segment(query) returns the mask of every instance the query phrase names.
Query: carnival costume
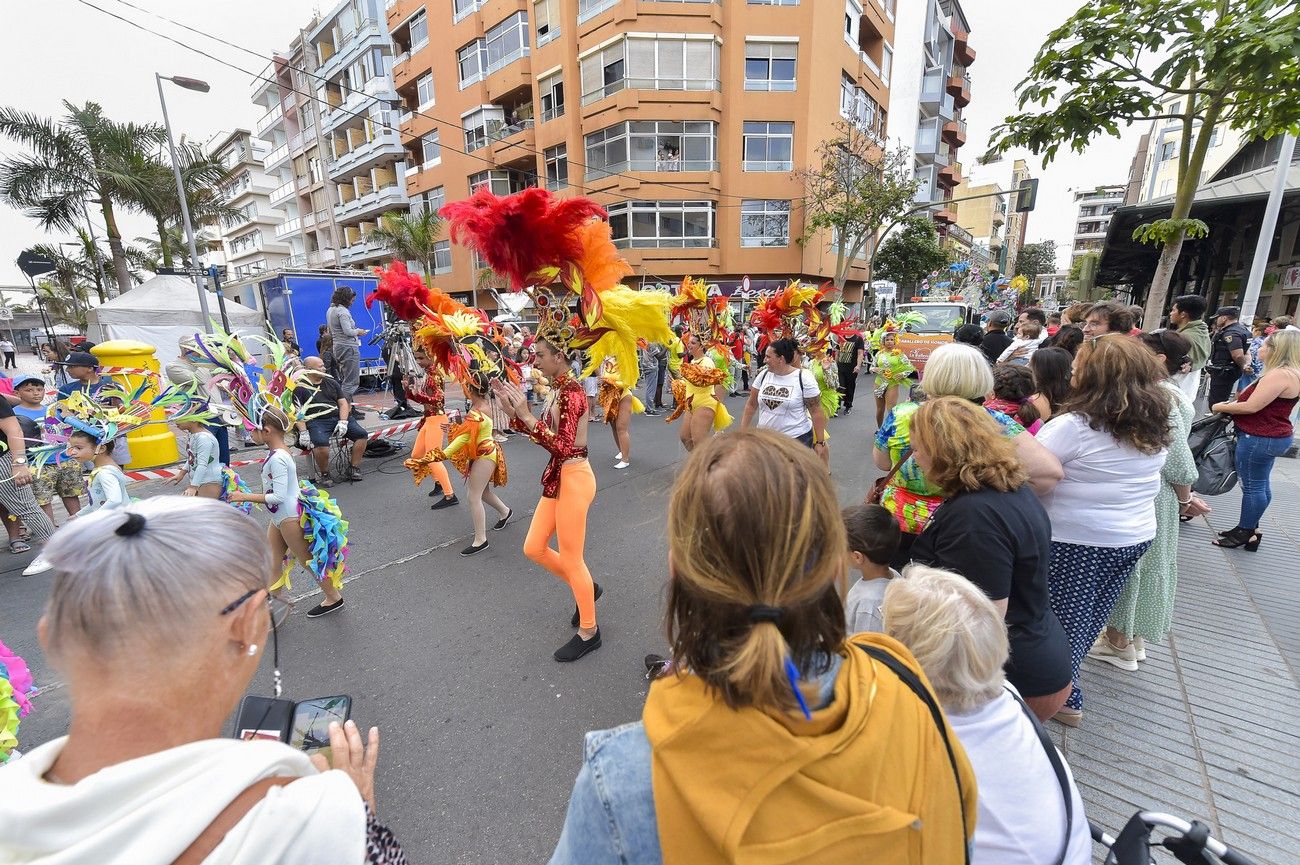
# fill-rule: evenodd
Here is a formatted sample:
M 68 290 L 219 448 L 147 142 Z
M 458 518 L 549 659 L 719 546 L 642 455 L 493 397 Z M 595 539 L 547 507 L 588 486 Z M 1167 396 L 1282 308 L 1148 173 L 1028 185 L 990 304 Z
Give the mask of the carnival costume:
M 7 762 L 18 744 L 17 735 L 21 719 L 27 716 L 32 708 L 30 696 L 35 690 L 31 673 L 25 661 L 0 641 L 0 763 Z
M 680 381 L 674 380 L 672 391 L 677 405 L 674 411 L 666 418 L 666 422 L 676 421 L 685 412 L 709 410 L 713 412 L 713 431 L 720 431 L 730 426 L 734 420 L 723 402 L 717 399 L 715 388 L 720 385 L 726 387 L 731 380 L 730 365 L 726 360 L 725 346 L 729 337 L 722 322 L 728 305 L 725 297 L 708 298 L 705 281 L 687 276 L 682 281 L 670 304 L 673 321 L 685 324 L 690 332 L 704 346 L 705 352 L 699 361 L 686 358 L 679 364 Z
M 597 401 L 602 410 L 606 424 L 614 424 L 619 414 L 619 408 L 624 397 L 631 396 L 631 412 L 637 415 L 645 412 L 645 406 L 633 393 L 631 387 L 624 382 L 620 374 L 615 361 L 610 360 L 605 366 L 605 370 L 600 377 Z
M 248 430 L 263 429 L 263 416 L 269 407 L 278 409 L 288 421 L 289 430 L 299 421 L 305 421 L 331 410 L 330 406 L 314 404 L 298 407 L 293 397 L 297 388 L 315 389 L 297 358 L 288 356 L 282 343 L 273 337 L 246 337 L 242 340 L 264 346 L 270 360 L 264 367 L 247 349 L 240 338 L 217 329 L 212 334 L 197 334 L 188 342 L 186 356 L 204 374 L 200 377 L 216 405 L 232 410 Z M 294 519 L 303 532 L 311 559 L 305 565 L 319 584 L 329 583 L 337 590 L 342 586 L 348 552 L 348 524 L 334 500 L 309 481 L 299 479 L 293 457 L 286 449 L 271 450 L 262 466 L 264 504 L 277 525 Z M 273 592 L 292 588 L 290 577 L 295 563 L 292 551 L 286 551 L 278 580 L 269 588 Z
M 586 375 L 599 368 L 607 357 L 615 358 L 619 370 L 637 370 L 637 337 L 668 344 L 673 337 L 667 322 L 668 297 L 658 292 L 638 292 L 619 284 L 632 270 L 613 245 L 604 209 L 586 197 L 557 198 L 545 190 L 533 188 L 502 198 L 482 188 L 468 200 L 445 205 L 439 213 L 448 220 L 451 239 L 477 251 L 513 291 L 527 291 L 539 316 L 537 337 L 563 353 L 582 348 L 590 357 Z M 548 451 L 551 457 L 542 475 L 542 492 L 524 546 L 524 554 L 570 586 L 578 608 L 579 627 L 595 629 L 595 588 L 584 557 L 587 512 L 595 498 L 596 480 L 587 459 L 587 447 L 577 444 L 589 409 L 582 385 L 567 373 L 558 378 L 536 424 L 531 429 L 516 417 L 511 426 Z M 576 300 L 577 315 L 570 315 L 569 300 Z M 551 536 L 556 536 L 558 549 L 549 546 Z
M 882 329 L 881 347 L 873 358 L 873 364 L 877 370 L 877 382 L 874 394 L 879 398 L 884 397 L 888 389 L 906 384 L 916 368 L 903 352 L 896 348 L 892 349 L 885 348 L 883 344 L 885 336 L 892 334 L 897 337 L 907 327 L 925 321 L 918 313 L 903 313 L 886 321 Z

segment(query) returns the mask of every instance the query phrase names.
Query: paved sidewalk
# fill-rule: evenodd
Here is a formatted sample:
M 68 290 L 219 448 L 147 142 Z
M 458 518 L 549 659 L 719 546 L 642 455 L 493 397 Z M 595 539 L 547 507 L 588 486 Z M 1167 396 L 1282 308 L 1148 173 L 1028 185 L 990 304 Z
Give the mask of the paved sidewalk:
M 1181 527 L 1180 574 L 1173 632 L 1164 645 L 1147 647 L 1148 660 L 1136 674 L 1091 659 L 1084 663 L 1085 723 L 1075 730 L 1048 724 L 1077 778 L 1090 820 L 1115 834 L 1136 810 L 1159 810 L 1212 824 L 1214 834 L 1264 864 L 1289 865 L 1300 862 L 1300 782 L 1294 767 L 1300 716 L 1300 598 L 1296 586 L 1300 557 L 1300 460 L 1280 459 L 1272 475 L 1273 501 L 1262 525 L 1263 543 L 1256 553 L 1212 547 L 1215 531 L 1236 526 L 1240 489 L 1209 501 L 1215 512 Z

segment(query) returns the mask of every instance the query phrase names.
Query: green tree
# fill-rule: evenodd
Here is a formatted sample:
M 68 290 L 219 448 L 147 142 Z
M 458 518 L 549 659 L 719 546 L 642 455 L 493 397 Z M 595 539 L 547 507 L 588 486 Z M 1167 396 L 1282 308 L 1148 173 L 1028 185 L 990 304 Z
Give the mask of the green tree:
M 158 254 L 158 263 L 164 267 L 173 267 L 177 258 L 188 266 L 188 245 L 183 233 L 183 222 L 172 164 L 152 153 L 137 151 L 129 156 L 128 163 L 132 182 L 126 191 L 129 205 L 152 218 L 158 240 L 152 245 Z M 221 162 L 205 154 L 196 145 L 181 145 L 178 149 L 178 157 L 192 226 L 197 230 L 201 225 L 233 224 L 243 218 L 244 210 L 227 205 L 219 187 L 231 180 L 231 173 Z M 202 254 L 202 246 L 196 234 L 196 245 Z M 179 244 L 171 243 L 173 237 L 180 237 Z
M 32 302 L 13 307 L 21 311 L 36 311 L 43 305 L 46 314 L 53 322 L 67 324 L 84 330 L 86 325 L 86 312 L 89 307 L 90 284 L 85 278 L 84 266 L 76 257 L 65 254 L 62 246 L 55 244 L 37 244 L 29 249 L 54 264 L 54 272 L 36 284 L 36 297 Z M 35 303 L 38 297 L 41 304 Z
M 1052 273 L 1056 271 L 1056 245 L 1054 239 L 1040 242 L 1024 244 L 1018 253 L 1014 275 L 1026 277 L 1032 287 L 1035 278 L 1039 275 L 1045 273 Z
M 432 279 L 435 268 L 437 245 L 444 239 L 445 223 L 434 211 L 423 210 L 414 214 L 398 211 L 391 211 L 381 216 L 375 229 L 368 234 L 366 240 L 383 245 L 397 260 L 417 262 L 420 266 L 427 284 L 432 285 Z
M 0 108 L 0 135 L 25 146 L 26 151 L 0 160 L 0 198 L 39 222 L 43 228 L 71 231 L 82 222 L 85 208 L 96 207 L 104 219 L 117 291 L 130 289 L 132 278 L 116 216 L 116 206 L 133 207 L 133 191 L 138 183 L 131 169 L 134 154 L 165 142 L 165 132 L 159 124 L 120 124 L 105 117 L 100 106 L 92 101 L 79 106 L 64 100 L 65 116 L 61 119 L 45 118 L 14 108 Z
M 1170 217 L 1137 227 L 1133 239 L 1160 245 L 1161 253 L 1146 301 L 1145 321 L 1159 322 L 1184 238 L 1206 236 L 1207 224 L 1189 215 L 1214 129 L 1222 124 L 1243 132 L 1246 138 L 1264 138 L 1300 127 L 1300 6 L 1293 0 L 1129 0 L 1121 2 L 1089 2 L 1049 35 L 1018 88 L 1020 113 L 1009 116 L 994 132 L 991 154 L 1022 146 L 1049 162 L 1063 145 L 1081 153 L 1097 136 L 1116 136 L 1130 123 L 1152 120 L 1181 122 L 1176 196 Z
M 931 272 L 944 269 L 950 262 L 950 255 L 941 245 L 932 218 L 920 215 L 907 218 L 898 232 L 889 237 L 880 247 L 874 261 L 875 271 L 874 278 L 891 281 L 908 290 L 914 290 Z M 906 292 L 900 292 L 900 296 L 906 296 Z
M 853 261 L 861 259 L 884 225 L 902 216 L 913 204 L 920 181 L 915 177 L 912 158 L 907 148 L 883 151 L 875 134 L 852 123 L 841 121 L 835 124 L 835 135 L 818 145 L 819 164 L 793 172 L 803 189 L 804 227 L 805 233 L 799 242 L 806 244 L 828 234 L 835 240 L 836 261 L 833 279 L 834 288 L 842 293 Z

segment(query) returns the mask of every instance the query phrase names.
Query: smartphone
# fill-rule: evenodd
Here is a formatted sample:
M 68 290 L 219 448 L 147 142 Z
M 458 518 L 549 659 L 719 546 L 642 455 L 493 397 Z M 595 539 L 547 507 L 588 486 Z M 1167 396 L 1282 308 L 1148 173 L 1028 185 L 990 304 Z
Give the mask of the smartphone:
M 256 740 L 286 741 L 296 708 L 293 701 L 253 695 L 247 695 L 242 701 L 237 717 L 235 728 L 237 738 L 247 741 Z
M 352 701 L 349 696 L 340 695 L 313 699 L 300 702 L 294 708 L 288 741 L 291 746 L 309 754 L 321 753 L 328 759 L 332 759 L 329 738 L 329 725 L 334 722 L 342 724 L 349 719 Z

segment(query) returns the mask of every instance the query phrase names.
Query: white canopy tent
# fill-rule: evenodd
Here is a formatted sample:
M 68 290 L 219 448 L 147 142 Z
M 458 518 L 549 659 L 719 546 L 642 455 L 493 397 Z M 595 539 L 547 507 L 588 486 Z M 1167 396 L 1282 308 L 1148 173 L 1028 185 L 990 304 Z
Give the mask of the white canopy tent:
M 136 340 L 155 346 L 157 360 L 164 367 L 179 356 L 178 341 L 181 337 L 204 331 L 204 324 L 194 283 L 182 277 L 171 275 L 158 275 L 116 298 L 88 311 L 88 336 L 95 342 L 121 339 Z M 260 312 L 228 300 L 226 306 L 231 330 L 243 335 L 265 334 L 264 318 Z M 220 322 L 220 315 L 215 294 L 209 296 L 210 313 L 215 321 Z

